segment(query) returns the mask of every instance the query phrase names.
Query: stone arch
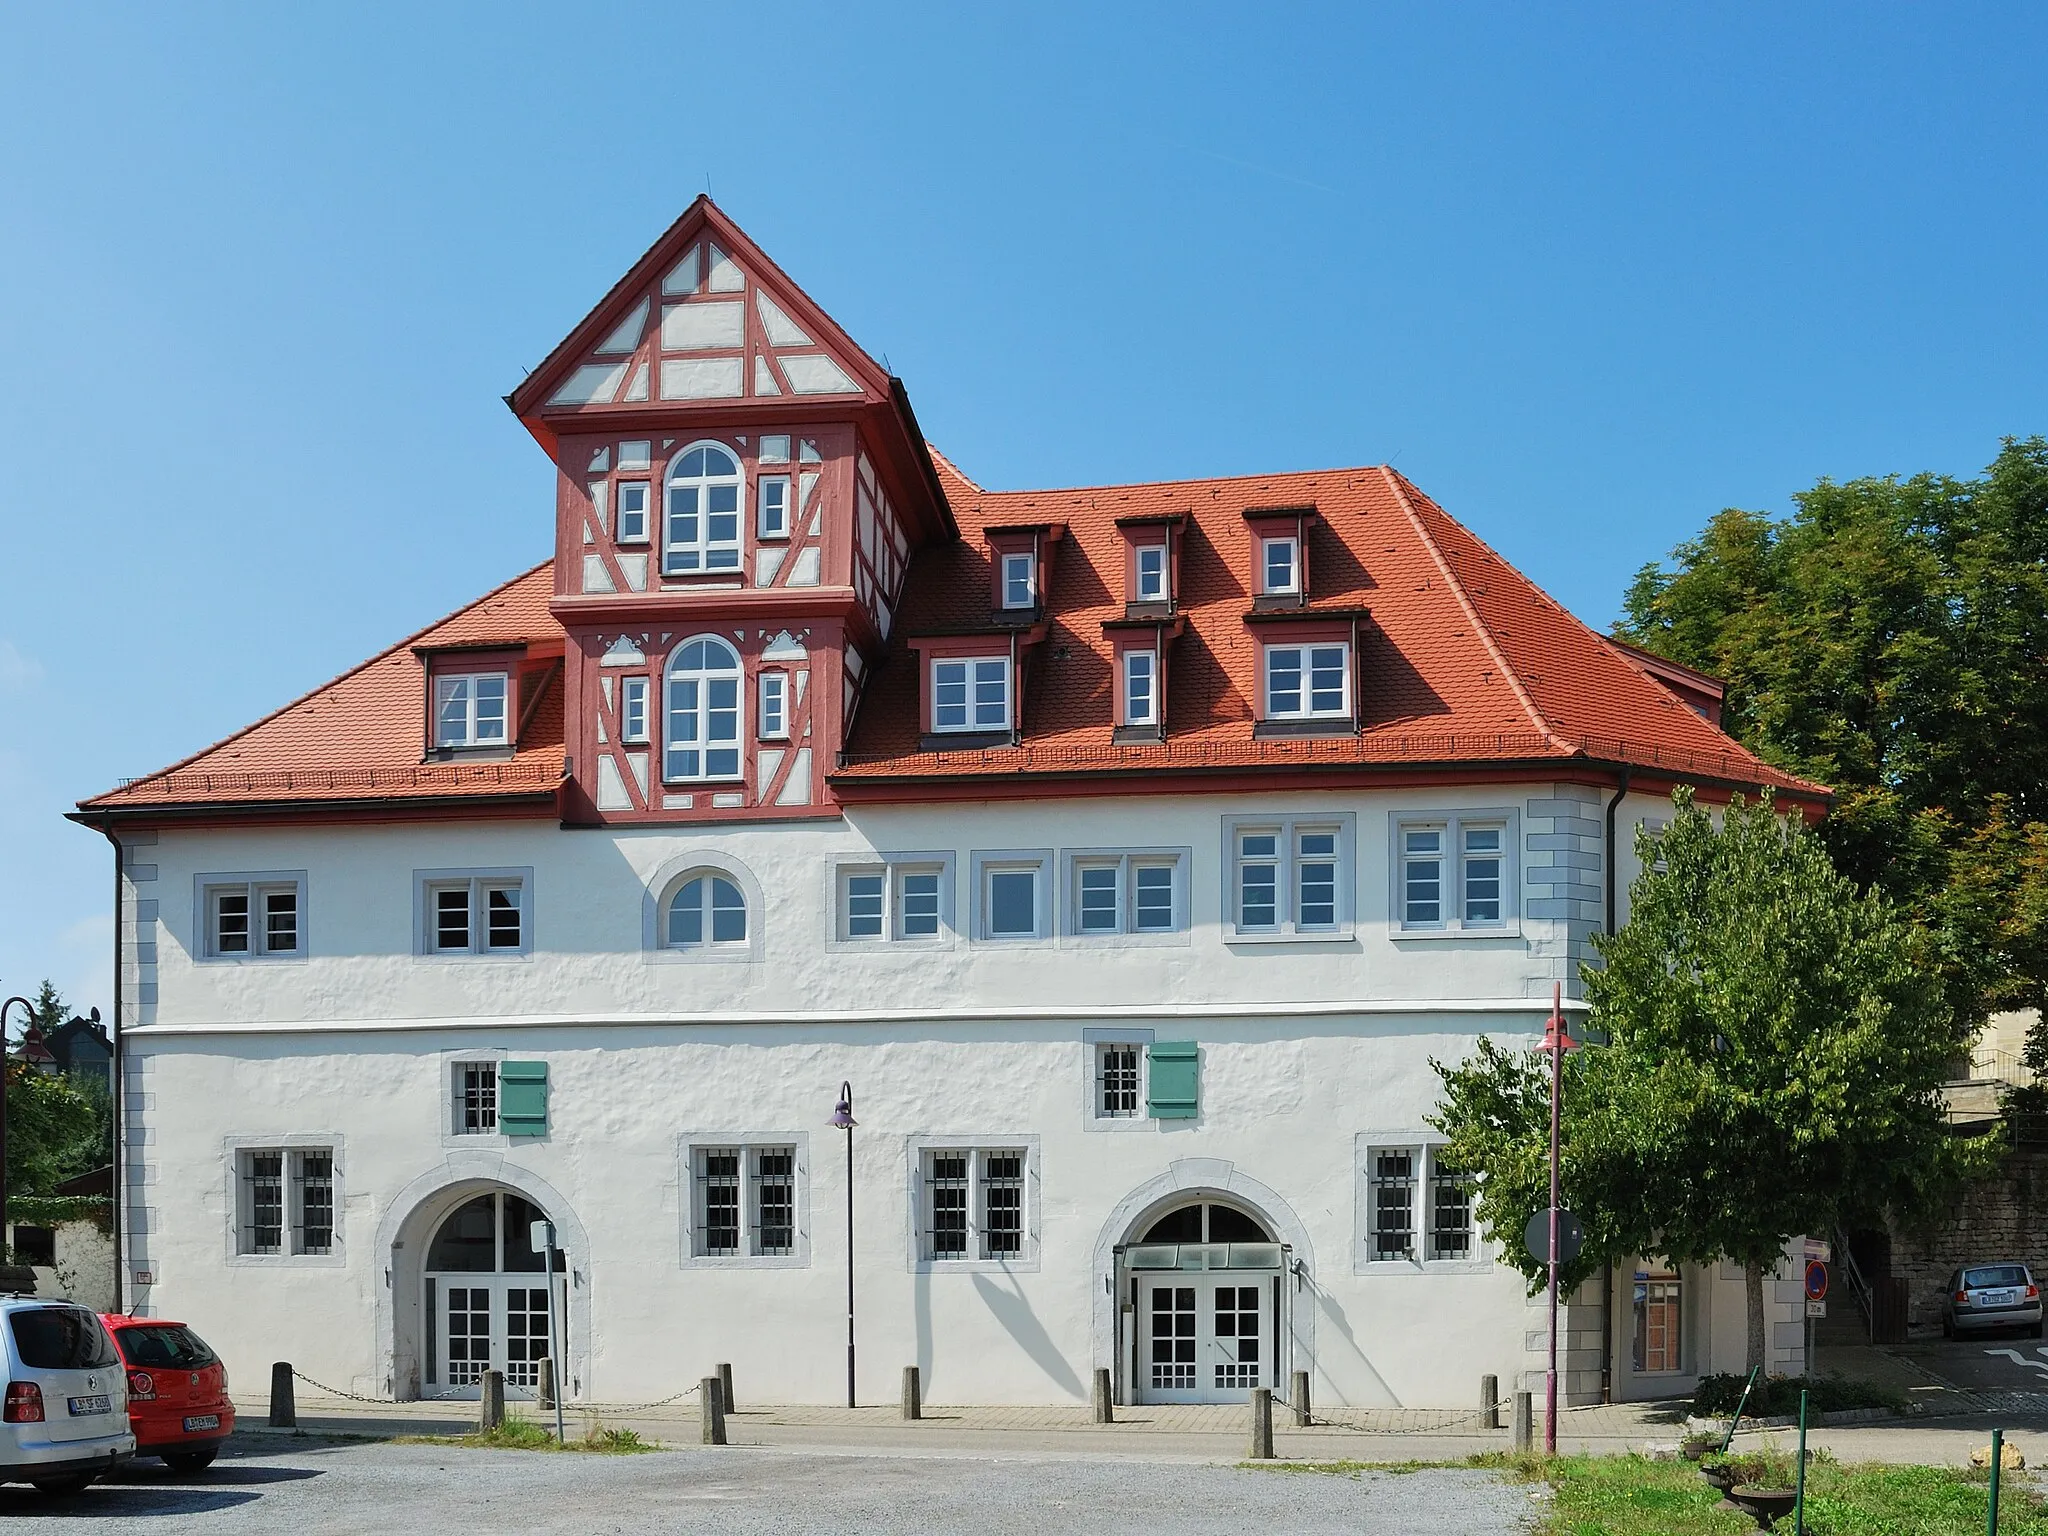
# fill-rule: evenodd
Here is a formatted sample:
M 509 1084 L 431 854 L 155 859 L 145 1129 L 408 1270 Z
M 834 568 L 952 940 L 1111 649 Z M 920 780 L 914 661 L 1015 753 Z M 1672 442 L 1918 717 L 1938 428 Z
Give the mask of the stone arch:
M 1136 1187 L 1112 1208 L 1097 1236 L 1091 1271 L 1093 1290 L 1092 1347 L 1095 1364 L 1109 1364 L 1116 1356 L 1116 1317 L 1120 1300 L 1115 1288 L 1115 1249 L 1137 1239 L 1153 1220 L 1174 1207 L 1209 1196 L 1255 1213 L 1291 1251 L 1291 1273 L 1286 1280 L 1313 1293 L 1316 1256 L 1306 1228 L 1290 1205 L 1274 1190 L 1239 1170 L 1228 1159 L 1187 1158 L 1174 1161 L 1165 1172 Z M 1289 1370 L 1314 1370 L 1314 1306 L 1291 1307 L 1287 1357 Z
M 442 1162 L 414 1179 L 391 1201 L 380 1221 L 374 1249 L 381 1272 L 377 1289 L 378 1356 L 387 1388 L 396 1399 L 409 1400 L 419 1396 L 427 1319 L 422 1314 L 422 1279 L 427 1246 L 443 1220 L 475 1195 L 502 1190 L 525 1198 L 552 1219 L 568 1266 L 567 1377 L 565 1397 L 590 1397 L 590 1253 L 587 1233 L 567 1199 L 546 1180 L 495 1152 L 452 1151 Z

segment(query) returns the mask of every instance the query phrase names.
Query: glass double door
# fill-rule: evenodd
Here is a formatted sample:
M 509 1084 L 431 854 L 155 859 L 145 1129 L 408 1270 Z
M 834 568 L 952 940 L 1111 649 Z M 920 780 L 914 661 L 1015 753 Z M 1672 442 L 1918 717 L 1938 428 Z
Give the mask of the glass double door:
M 1161 1403 L 1211 1403 L 1244 1401 L 1253 1387 L 1278 1385 L 1274 1369 L 1274 1292 L 1271 1278 L 1255 1274 L 1174 1274 L 1143 1278 L 1139 1286 L 1138 1400 Z
M 502 1370 L 507 1389 L 531 1395 L 540 1386 L 540 1361 L 552 1355 L 547 1260 L 532 1244 L 532 1226 L 542 1215 L 538 1208 L 510 1191 L 478 1195 L 454 1210 L 441 1224 L 429 1246 L 422 1308 L 429 1328 L 423 1386 L 427 1396 L 475 1396 L 487 1369 Z M 556 1285 L 558 1315 L 566 1306 L 565 1288 Z

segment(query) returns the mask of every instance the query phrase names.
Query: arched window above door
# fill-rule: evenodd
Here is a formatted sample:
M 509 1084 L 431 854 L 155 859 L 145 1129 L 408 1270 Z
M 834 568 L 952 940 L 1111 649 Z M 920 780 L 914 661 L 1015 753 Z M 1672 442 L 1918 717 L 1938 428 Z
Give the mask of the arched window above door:
M 1274 1240 L 1260 1221 L 1237 1208 L 1217 1203 L 1195 1202 L 1165 1213 L 1154 1220 L 1141 1240 L 1146 1243 L 1262 1243 Z

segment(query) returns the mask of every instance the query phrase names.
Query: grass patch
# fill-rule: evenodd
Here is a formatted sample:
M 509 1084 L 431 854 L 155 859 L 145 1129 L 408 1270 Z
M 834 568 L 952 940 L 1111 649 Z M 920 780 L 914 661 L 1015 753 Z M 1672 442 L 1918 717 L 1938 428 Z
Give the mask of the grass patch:
M 501 1449 L 552 1452 L 562 1451 L 612 1455 L 642 1454 L 661 1450 L 660 1446 L 644 1439 L 630 1428 L 605 1426 L 595 1416 L 588 1419 L 583 1437 L 558 1443 L 551 1429 L 536 1421 L 508 1414 L 498 1429 L 455 1436 L 400 1436 L 395 1443 L 440 1445 L 482 1449 Z

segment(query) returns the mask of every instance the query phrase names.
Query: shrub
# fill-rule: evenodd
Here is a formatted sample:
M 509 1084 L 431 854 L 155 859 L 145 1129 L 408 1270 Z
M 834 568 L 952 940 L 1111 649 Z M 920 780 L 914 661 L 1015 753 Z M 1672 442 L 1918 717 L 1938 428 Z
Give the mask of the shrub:
M 1870 1382 L 1834 1376 L 1811 1377 L 1760 1377 L 1743 1410 L 1746 1416 L 1794 1415 L 1798 1412 L 1801 1390 L 1807 1391 L 1809 1416 L 1861 1408 L 1904 1409 L 1908 1400 L 1898 1390 Z M 1734 1414 L 1747 1379 L 1745 1375 L 1727 1373 L 1702 1377 L 1694 1399 L 1694 1412 L 1709 1418 Z

